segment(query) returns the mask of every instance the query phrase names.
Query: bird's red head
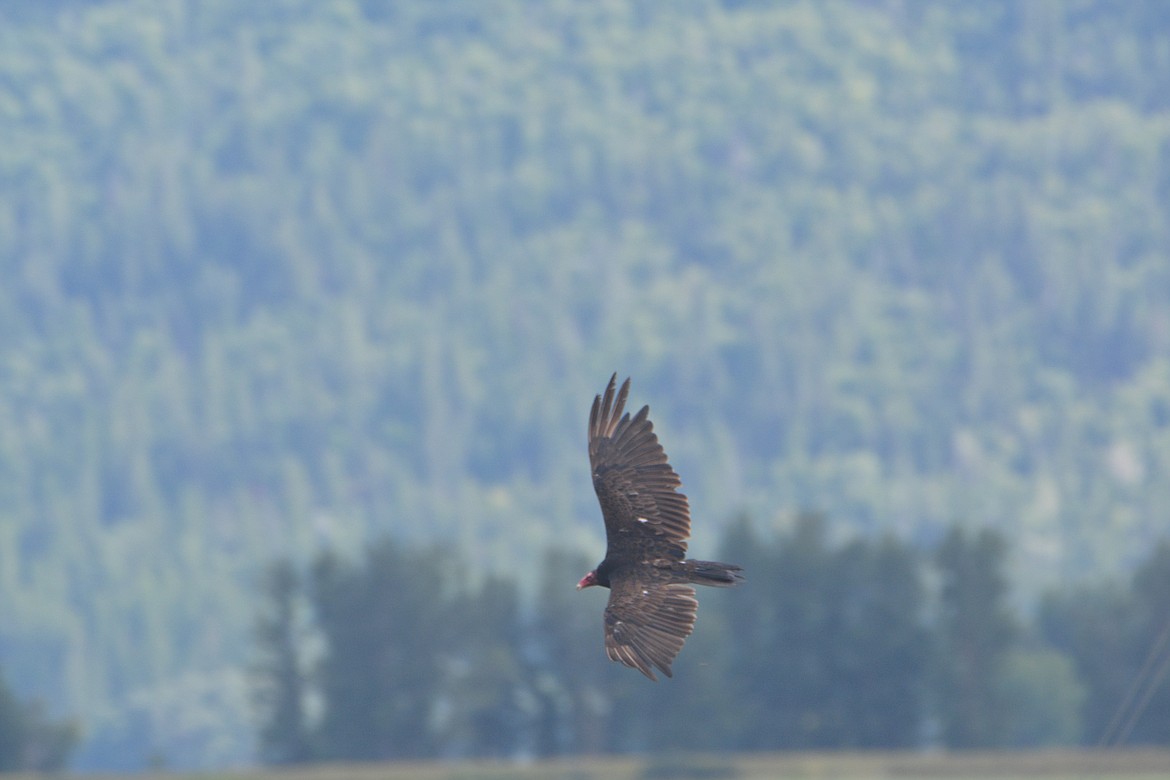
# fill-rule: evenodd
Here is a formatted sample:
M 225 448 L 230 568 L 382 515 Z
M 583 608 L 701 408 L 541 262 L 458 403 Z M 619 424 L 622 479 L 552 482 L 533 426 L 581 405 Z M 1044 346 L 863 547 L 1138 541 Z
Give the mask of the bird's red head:
M 595 570 L 589 572 L 578 582 L 577 587 L 578 590 L 588 587 L 597 585 L 598 584 Z

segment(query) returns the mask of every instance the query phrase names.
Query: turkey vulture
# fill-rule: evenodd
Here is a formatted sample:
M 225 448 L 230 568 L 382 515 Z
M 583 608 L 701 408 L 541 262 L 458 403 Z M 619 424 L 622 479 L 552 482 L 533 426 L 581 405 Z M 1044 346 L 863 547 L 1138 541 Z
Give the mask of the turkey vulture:
M 595 396 L 590 415 L 588 445 L 593 481 L 606 526 L 607 548 L 605 559 L 578 582 L 577 589 L 598 585 L 611 588 L 604 616 L 606 654 L 611 659 L 637 669 L 656 682 L 655 667 L 671 678 L 671 664 L 693 629 L 698 605 L 691 583 L 715 586 L 736 586 L 743 578 L 737 565 L 684 558 L 691 524 L 687 497 L 676 490 L 682 483 L 670 465 L 648 418 L 649 406 L 645 406 L 632 418 L 623 412 L 631 381 L 627 378 L 615 396 L 615 373 L 603 396 Z

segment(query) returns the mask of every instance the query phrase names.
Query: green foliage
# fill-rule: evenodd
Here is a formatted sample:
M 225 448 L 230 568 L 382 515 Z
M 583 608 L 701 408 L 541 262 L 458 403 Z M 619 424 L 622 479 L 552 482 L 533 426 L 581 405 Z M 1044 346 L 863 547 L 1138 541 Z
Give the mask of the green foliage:
M 743 598 L 729 600 L 727 626 L 730 641 L 729 682 L 734 691 L 734 709 L 743 710 L 729 736 L 735 746 L 742 749 L 813 748 L 865 748 L 915 745 L 924 715 L 923 700 L 928 638 L 923 622 L 925 601 L 919 561 L 910 549 L 888 537 L 876 542 L 856 540 L 838 547 L 830 544 L 823 518 L 805 514 L 788 534 L 763 540 L 745 523 L 730 532 L 720 555 L 741 562 L 750 574 Z
M 1000 534 L 986 530 L 972 534 L 954 525 L 939 544 L 933 559 L 941 581 L 936 636 L 939 646 L 935 654 L 937 682 L 934 687 L 944 744 L 957 749 L 987 748 L 1006 743 L 1010 720 L 1005 679 L 1008 655 L 1021 629 L 1008 607 L 1008 586 L 1005 573 L 1006 542 Z
M 308 720 L 309 675 L 308 662 L 305 656 L 310 645 L 303 602 L 304 596 L 296 570 L 288 560 L 276 561 L 267 571 L 261 589 L 267 611 L 258 619 L 255 631 L 255 641 L 259 657 L 253 669 L 256 704 L 261 722 L 258 732 L 261 756 L 266 763 L 293 764 L 305 762 L 314 756 Z
M 1120 733 L 1123 738 L 1139 742 L 1158 744 L 1165 741 L 1165 735 L 1170 732 L 1170 615 L 1166 607 L 1170 602 L 1170 542 L 1162 542 L 1136 572 L 1133 579 L 1134 607 L 1139 627 L 1135 639 L 1135 650 L 1145 649 L 1138 674 L 1131 683 L 1134 698 Z
M 445 728 L 459 753 L 504 759 L 514 756 L 522 749 L 521 739 L 526 725 L 528 695 L 526 691 L 528 675 L 524 657 L 525 637 L 517 587 L 515 580 L 494 576 L 482 583 L 475 591 L 460 598 L 451 619 L 457 634 L 445 684 L 450 693 L 449 707 L 454 714 Z
M 251 755 L 241 681 L 252 615 L 243 593 L 272 556 L 308 560 L 324 547 L 355 553 L 371 538 L 450 542 L 478 575 L 513 570 L 523 593 L 536 587 L 539 555 L 551 544 L 598 550 L 601 536 L 582 463 L 582 414 L 610 371 L 632 373 L 688 485 L 697 518 L 820 510 L 859 534 L 931 539 L 956 513 L 1013 535 L 1013 576 L 1026 600 L 1056 581 L 1127 572 L 1163 530 L 1170 464 L 1170 216 L 1168 10 L 1159 1 L 1055 3 L 549 3 L 542 0 L 241 3 L 237 1 L 6 2 L 0 20 L 0 615 L 5 664 L 55 711 L 73 711 L 87 723 L 79 768 L 113 768 L 115 757 L 161 752 L 183 767 L 240 763 Z
M 1014 747 L 1046 747 L 1078 744 L 1082 731 L 1081 721 L 1086 689 L 1077 674 L 1072 660 L 1064 653 L 1048 648 L 1032 649 L 1018 648 L 1008 652 L 996 683 L 1005 712 L 1004 744 Z
M 1081 740 L 1094 745 L 1106 734 L 1109 723 L 1123 699 L 1129 682 L 1134 678 L 1136 667 L 1129 639 L 1134 633 L 1132 611 L 1128 608 L 1129 594 L 1115 585 L 1099 585 L 1095 587 L 1083 586 L 1069 592 L 1047 594 L 1042 604 L 1038 623 L 1047 642 L 1074 660 L 1078 676 L 1084 682 L 1086 693 Z
M 1128 630 L 1120 634 L 1119 650 L 1094 644 L 1103 634 L 1086 634 L 1101 599 L 1047 600 L 1039 625 L 1042 642 L 1006 609 L 1005 541 L 993 532 L 952 529 L 928 557 L 892 537 L 833 541 L 833 529 L 820 515 L 804 515 L 789 528 L 765 534 L 743 517 L 724 531 L 719 557 L 744 563 L 749 579 L 740 589 L 701 591 L 700 621 L 675 665 L 676 679 L 656 686 L 604 658 L 599 601 L 571 586 L 588 563 L 572 553 L 548 551 L 533 602 L 521 605 L 515 578 L 498 575 L 470 581 L 460 559 L 387 541 L 372 545 L 358 562 L 324 554 L 314 566 L 307 623 L 289 618 L 288 605 L 305 597 L 287 562 L 274 565 L 262 588 L 265 630 L 256 635 L 262 659 L 302 658 L 321 643 L 316 675 L 303 675 L 303 662 L 261 663 L 254 675 L 267 762 L 313 759 L 356 760 L 399 758 L 554 756 L 629 752 L 663 756 L 736 751 L 912 748 L 935 743 L 952 748 L 1047 747 L 1085 743 L 1082 724 L 1110 718 L 1124 725 L 1122 740 L 1161 742 L 1163 680 L 1149 675 L 1137 692 L 1143 705 L 1132 723 L 1109 686 L 1136 678 L 1137 661 L 1152 646 L 1153 669 L 1166 660 L 1152 629 L 1165 624 L 1165 614 L 1145 611 L 1151 594 L 1159 598 L 1169 555 L 1161 548 L 1140 568 L 1130 591 L 1108 591 Z M 1118 676 L 1099 677 L 1126 659 Z M 320 701 L 312 717 L 303 705 L 306 700 Z
M 543 556 L 532 608 L 533 666 L 532 693 L 537 703 L 534 730 L 535 753 L 542 756 L 600 753 L 607 749 L 606 725 L 612 713 L 611 704 L 604 696 L 608 682 L 606 661 L 598 657 L 598 637 L 602 629 L 601 611 L 605 602 L 594 594 L 594 589 L 576 592 L 572 573 L 584 574 L 595 565 L 582 555 L 551 547 Z
M 914 745 L 922 727 L 928 637 L 922 621 L 924 602 L 919 559 L 907 548 L 889 538 L 829 546 L 821 519 L 805 517 L 790 535 L 762 538 L 745 522 L 730 530 L 723 551 L 746 564 L 752 575 L 747 587 L 728 592 L 704 591 L 701 623 L 675 666 L 681 685 L 650 686 L 604 658 L 599 604 L 574 591 L 575 574 L 589 567 L 580 557 L 556 551 L 547 553 L 537 597 L 529 610 L 521 610 L 514 580 L 493 576 L 472 587 L 462 579 L 460 562 L 386 542 L 371 547 L 360 564 L 347 564 L 325 555 L 315 567 L 313 613 L 325 647 L 315 687 L 324 712 L 306 741 L 320 746 L 318 757 L 351 760 L 397 757 L 478 756 L 509 757 L 526 748 L 542 756 L 605 752 L 849 747 L 870 748 Z M 263 698 L 261 735 L 304 736 Z M 301 678 L 287 682 L 285 666 L 269 664 L 260 670 L 261 691 L 294 689 Z M 266 658 L 287 639 L 284 631 L 258 636 Z M 288 596 L 282 590 L 265 594 L 278 605 Z M 293 581 L 284 577 L 268 584 L 286 586 Z
M 436 734 L 431 723 L 443 717 L 437 696 L 460 627 L 454 619 L 457 602 L 448 567 L 454 565 L 436 550 L 412 551 L 386 540 L 369 548 L 360 566 L 326 554 L 314 566 L 311 594 L 315 615 L 327 645 L 318 673 L 324 710 L 319 735 L 321 757 L 359 760 L 419 758 L 437 756 Z
M 1038 622 L 1048 642 L 1072 659 L 1086 692 L 1081 740 L 1088 744 L 1113 745 L 1130 743 L 1164 744 L 1170 729 L 1170 616 L 1165 608 L 1170 601 L 1170 544 L 1160 543 L 1136 571 L 1127 589 L 1112 581 L 1067 592 L 1051 592 L 1045 597 Z

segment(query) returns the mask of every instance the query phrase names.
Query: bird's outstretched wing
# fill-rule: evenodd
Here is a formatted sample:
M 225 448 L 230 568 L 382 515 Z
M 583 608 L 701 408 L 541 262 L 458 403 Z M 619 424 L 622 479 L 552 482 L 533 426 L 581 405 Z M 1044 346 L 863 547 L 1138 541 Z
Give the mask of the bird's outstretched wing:
M 593 481 L 605 522 L 610 556 L 625 558 L 637 557 L 631 551 L 653 545 L 655 557 L 684 558 L 690 530 L 689 504 L 685 495 L 676 490 L 682 483 L 671 466 L 648 418 L 649 406 L 644 406 L 633 418 L 623 412 L 629 389 L 629 378 L 615 395 L 616 373 L 611 379 L 603 396 L 595 396 L 589 419 L 589 451 Z
M 609 658 L 637 669 L 652 680 L 657 680 L 654 667 L 671 678 L 671 664 L 694 628 L 697 606 L 694 588 L 684 584 L 654 582 L 642 579 L 634 573 L 612 578 L 610 597 L 604 614 L 606 651 Z

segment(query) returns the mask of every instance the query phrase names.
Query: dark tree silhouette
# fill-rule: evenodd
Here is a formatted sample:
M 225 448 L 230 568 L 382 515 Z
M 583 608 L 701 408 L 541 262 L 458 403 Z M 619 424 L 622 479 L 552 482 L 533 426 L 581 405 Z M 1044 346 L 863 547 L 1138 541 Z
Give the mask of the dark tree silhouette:
M 448 570 L 456 563 L 436 550 L 410 550 L 387 540 L 369 547 L 361 565 L 349 564 L 332 555 L 323 556 L 315 566 L 312 592 L 315 614 L 325 639 L 326 652 L 318 671 L 324 708 L 320 734 L 322 757 L 362 760 L 426 758 L 438 756 L 440 743 L 437 727 L 446 664 L 450 661 L 455 627 L 451 622 L 455 583 Z
M 260 718 L 259 737 L 261 760 L 271 764 L 297 764 L 313 759 L 313 747 L 306 711 L 309 682 L 307 661 L 305 657 L 307 621 L 301 579 L 291 561 L 281 560 L 272 564 L 265 573 L 262 584 L 263 610 L 256 623 L 255 636 L 258 658 L 253 667 L 254 699 Z
M 998 533 L 985 529 L 972 533 L 953 525 L 936 549 L 934 560 L 940 579 L 940 589 L 936 631 L 934 705 L 941 721 L 943 742 L 949 747 L 959 749 L 997 746 L 1005 742 L 1010 721 L 1007 711 L 1007 700 L 1000 682 L 1006 657 L 1019 633 L 1019 627 L 1007 604 L 1008 586 L 1004 572 L 1007 541 Z

